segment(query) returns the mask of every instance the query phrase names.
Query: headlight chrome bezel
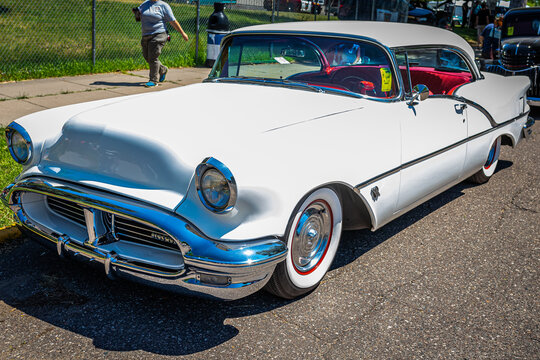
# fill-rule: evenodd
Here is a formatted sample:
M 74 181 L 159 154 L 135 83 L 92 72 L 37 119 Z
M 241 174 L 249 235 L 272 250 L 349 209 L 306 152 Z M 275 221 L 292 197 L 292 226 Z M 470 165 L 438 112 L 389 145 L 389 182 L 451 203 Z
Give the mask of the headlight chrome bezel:
M 230 170 L 225 165 L 215 158 L 210 157 L 203 160 L 203 162 L 196 167 L 196 186 L 199 199 L 206 208 L 211 211 L 219 214 L 228 212 L 234 208 L 237 198 L 237 188 L 235 179 Z M 203 193 L 202 182 L 204 175 L 208 170 L 216 170 L 223 176 L 228 185 L 230 194 L 229 199 L 226 205 L 222 207 L 217 207 L 215 206 L 207 200 Z
M 24 165 L 29 162 L 33 155 L 33 145 L 30 137 L 26 130 L 20 125 L 16 123 L 11 123 L 5 130 L 5 132 L 8 148 L 13 159 L 18 163 Z M 24 141 L 27 147 L 28 155 L 26 159 L 22 159 L 17 156 L 13 148 L 13 141 L 12 143 L 13 136 L 17 133 L 20 135 Z

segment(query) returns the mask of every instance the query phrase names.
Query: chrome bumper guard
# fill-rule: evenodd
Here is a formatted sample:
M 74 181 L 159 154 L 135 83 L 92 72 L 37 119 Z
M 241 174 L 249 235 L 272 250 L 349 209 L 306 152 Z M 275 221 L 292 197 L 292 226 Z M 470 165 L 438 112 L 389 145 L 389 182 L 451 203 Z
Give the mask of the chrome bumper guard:
M 532 133 L 532 127 L 535 123 L 535 122 L 534 118 L 529 116 L 523 128 L 523 137 L 526 138 L 530 137 Z
M 249 295 L 261 289 L 269 279 L 276 265 L 285 259 L 287 251 L 286 245 L 278 237 L 273 237 L 237 242 L 210 239 L 195 227 L 177 214 L 134 200 L 73 184 L 45 178 L 29 178 L 10 185 L 3 190 L 0 198 L 14 212 L 17 225 L 28 235 L 46 245 L 54 247 L 60 256 L 67 256 L 89 261 L 102 267 L 109 278 L 121 277 L 179 293 L 225 300 L 235 300 Z M 89 211 L 105 212 L 122 216 L 159 228 L 170 236 L 177 244 L 180 250 L 177 256 L 182 258 L 175 268 L 160 267 L 144 261 L 133 261 L 128 254 L 124 254 L 119 251 L 112 251 L 107 241 L 101 242 L 99 237 L 93 236 L 95 229 L 87 222 L 87 235 L 83 240 L 80 235 L 59 233 L 50 226 L 35 220 L 25 209 L 25 203 L 21 200 L 26 193 L 51 196 L 76 203 Z

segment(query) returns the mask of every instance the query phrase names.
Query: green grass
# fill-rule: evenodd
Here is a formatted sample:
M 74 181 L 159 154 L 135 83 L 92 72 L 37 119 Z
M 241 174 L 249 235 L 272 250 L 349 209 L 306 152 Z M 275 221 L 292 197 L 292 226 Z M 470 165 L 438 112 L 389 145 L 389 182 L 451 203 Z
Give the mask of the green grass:
M 96 13 L 96 65 L 92 65 L 92 1 L 70 0 L 55 1 L 45 0 L 22 1 L 18 0 L 2 0 L 0 7 L 0 33 L 2 37 L 0 44 L 0 81 L 6 81 L 120 71 L 127 71 L 148 68 L 140 50 L 140 24 L 134 21 L 131 8 L 140 4 L 140 0 L 97 0 Z M 176 31 L 171 30 L 172 41 L 165 46 L 160 59 L 165 65 L 172 67 L 192 66 L 204 63 L 206 56 L 206 28 L 209 16 L 213 11 L 213 6 L 201 6 L 200 19 L 199 57 L 195 59 L 196 6 L 192 4 L 181 4 L 169 1 L 175 15 L 190 38 L 189 42 L 184 42 Z M 271 19 L 271 12 L 263 10 L 240 10 L 231 5 L 225 11 L 232 29 L 250 25 L 269 23 Z M 277 22 L 313 20 L 313 14 L 281 12 Z M 476 40 L 475 29 L 456 28 L 456 32 L 473 44 Z M 327 16 L 318 16 L 317 20 L 326 20 Z
M 477 33 L 476 29 L 473 29 L 461 27 L 455 27 L 453 31 L 457 34 L 465 39 L 469 44 L 473 45 L 477 45 Z
M 0 188 L 2 189 L 13 181 L 17 175 L 22 171 L 22 167 L 13 160 L 8 150 L 6 140 L 4 136 L 0 136 Z M 0 204 L 0 228 L 13 224 L 13 217 L 11 211 L 6 207 L 2 204 Z M 3 135 L 5 131 L 5 128 L 0 128 L 0 133 Z
M 139 5 L 141 1 L 121 0 L 98 0 L 96 10 L 96 65 L 92 66 L 92 56 L 91 1 L 69 0 L 56 1 L 42 0 L 25 1 L 15 0 L 2 0 L 0 12 L 0 31 L 2 38 L 0 45 L 0 81 L 4 81 L 118 71 L 124 71 L 147 68 L 140 49 L 141 25 L 135 22 L 131 11 L 132 7 Z M 213 6 L 202 6 L 200 14 L 201 21 L 199 47 L 199 58 L 195 59 L 196 6 L 176 3 L 170 3 L 178 20 L 190 38 L 189 42 L 184 42 L 176 31 L 171 29 L 172 41 L 166 45 L 160 58 L 162 62 L 171 67 L 191 66 L 204 63 L 206 56 L 206 25 L 209 17 L 213 10 Z M 232 29 L 250 25 L 269 23 L 271 14 L 267 11 L 241 10 L 233 8 L 225 10 Z M 281 12 L 278 21 L 312 20 L 314 16 L 307 14 Z

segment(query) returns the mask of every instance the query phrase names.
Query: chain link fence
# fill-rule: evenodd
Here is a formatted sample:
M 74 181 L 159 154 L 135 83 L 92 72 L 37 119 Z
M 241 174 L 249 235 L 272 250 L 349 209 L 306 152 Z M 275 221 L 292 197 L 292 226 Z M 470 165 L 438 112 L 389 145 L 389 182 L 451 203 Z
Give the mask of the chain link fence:
M 141 54 L 140 43 L 141 32 L 140 23 L 135 22 L 131 8 L 139 6 L 142 1 L 132 0 L 64 0 L 60 1 L 42 0 L 0 0 L 0 33 L 2 37 L 0 44 L 0 81 L 4 81 L 90 73 L 140 69 L 148 67 Z M 404 21 L 402 14 L 408 5 L 408 0 L 331 0 L 325 4 L 322 0 L 238 0 L 233 4 L 226 4 L 225 13 L 229 20 L 231 30 L 250 25 L 274 22 L 318 20 L 337 20 L 340 11 L 355 2 L 362 16 L 356 18 L 392 21 Z M 206 28 L 209 17 L 213 11 L 213 2 L 203 0 L 199 3 L 188 0 L 167 0 L 177 19 L 191 39 L 185 43 L 179 34 L 171 29 L 171 42 L 166 45 L 160 58 L 162 62 L 171 67 L 190 66 L 204 63 L 206 55 Z M 397 11 L 400 15 L 394 16 Z

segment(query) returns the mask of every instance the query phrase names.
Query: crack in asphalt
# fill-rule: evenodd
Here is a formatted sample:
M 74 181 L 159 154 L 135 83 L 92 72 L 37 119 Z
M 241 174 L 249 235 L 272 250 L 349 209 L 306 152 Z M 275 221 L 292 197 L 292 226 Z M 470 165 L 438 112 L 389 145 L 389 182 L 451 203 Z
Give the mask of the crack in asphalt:
M 312 332 L 308 329 L 304 329 L 299 325 L 293 322 L 287 321 L 282 315 L 278 314 L 274 314 L 274 318 L 275 316 L 278 320 L 283 322 L 289 325 L 309 334 L 318 340 L 324 340 Z
M 518 200 L 518 196 L 522 195 L 526 190 L 527 189 L 521 189 L 516 193 L 514 194 L 512 198 L 511 203 L 516 209 L 533 213 L 534 214 L 538 214 L 538 211 L 529 208 L 523 205 L 516 203 Z
M 374 296 L 377 300 L 366 312 L 358 317 L 358 322 L 366 319 L 370 316 L 383 304 L 388 301 L 392 302 L 393 300 L 389 298 L 389 295 L 400 289 L 405 286 L 412 285 L 415 281 L 419 279 L 425 275 L 423 272 L 415 276 L 410 280 L 396 285 L 385 291 L 379 295 L 375 294 Z M 347 333 L 355 328 L 350 328 L 344 330 L 335 336 L 327 351 L 320 355 L 322 355 L 324 359 L 334 359 L 328 357 L 329 352 L 333 350 L 339 340 Z M 393 301 L 397 304 L 399 302 Z M 345 292 L 348 293 L 347 289 Z M 419 310 L 413 309 L 417 311 Z

